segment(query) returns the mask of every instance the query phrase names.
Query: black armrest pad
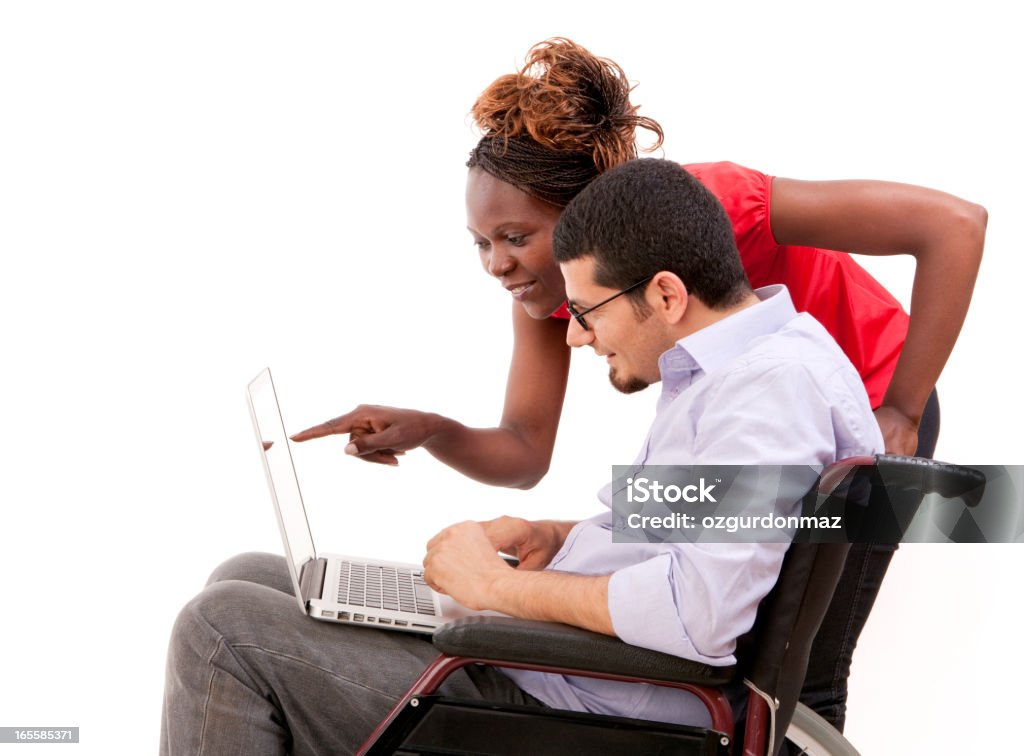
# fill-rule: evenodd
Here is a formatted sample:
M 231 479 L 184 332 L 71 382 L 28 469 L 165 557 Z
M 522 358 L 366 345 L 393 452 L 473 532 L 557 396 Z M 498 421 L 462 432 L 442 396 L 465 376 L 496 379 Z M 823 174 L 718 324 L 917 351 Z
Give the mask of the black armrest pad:
M 673 682 L 684 682 L 713 686 L 725 684 L 735 678 L 735 666 L 715 667 L 627 644 L 617 638 L 558 623 L 490 616 L 473 616 L 457 620 L 434 632 L 433 643 L 441 652 L 454 656 L 466 656 L 526 664 L 545 665 Z
M 941 462 L 929 459 L 891 455 L 877 455 L 877 464 L 882 480 L 886 486 L 900 486 L 925 493 L 937 493 L 946 498 L 962 497 L 968 506 L 976 506 L 985 490 L 986 477 L 982 471 L 973 468 Z

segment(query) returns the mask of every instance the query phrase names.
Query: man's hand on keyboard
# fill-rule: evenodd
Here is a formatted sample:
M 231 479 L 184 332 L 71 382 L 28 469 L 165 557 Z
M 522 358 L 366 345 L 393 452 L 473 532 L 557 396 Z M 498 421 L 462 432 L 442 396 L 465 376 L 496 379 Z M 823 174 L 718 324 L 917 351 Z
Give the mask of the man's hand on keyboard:
M 495 580 L 514 571 L 499 555 L 497 549 L 488 537 L 481 523 L 467 520 L 444 529 L 429 541 L 424 559 L 424 578 L 431 587 L 450 596 L 460 603 L 474 610 L 494 609 L 492 587 Z

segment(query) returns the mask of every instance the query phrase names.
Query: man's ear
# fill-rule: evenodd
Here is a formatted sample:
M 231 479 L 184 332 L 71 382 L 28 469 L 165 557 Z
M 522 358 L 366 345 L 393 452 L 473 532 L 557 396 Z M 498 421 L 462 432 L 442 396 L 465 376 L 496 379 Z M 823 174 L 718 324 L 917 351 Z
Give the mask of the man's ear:
M 646 291 L 646 299 L 649 306 L 669 325 L 674 325 L 681 321 L 686 311 L 689 299 L 689 295 L 685 284 L 676 274 L 666 271 L 661 271 L 653 277 Z

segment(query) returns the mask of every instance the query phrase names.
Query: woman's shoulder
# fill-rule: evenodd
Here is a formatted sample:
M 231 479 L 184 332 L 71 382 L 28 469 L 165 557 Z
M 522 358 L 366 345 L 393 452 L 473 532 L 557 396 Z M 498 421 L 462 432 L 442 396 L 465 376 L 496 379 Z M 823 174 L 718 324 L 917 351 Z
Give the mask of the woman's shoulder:
M 771 176 L 730 161 L 687 163 L 681 165 L 716 196 L 723 206 L 732 223 L 741 254 L 748 253 L 753 247 L 765 251 L 777 247 L 770 229 Z
M 719 188 L 736 190 L 742 188 L 750 189 L 755 188 L 759 189 L 769 185 L 772 177 L 757 170 L 729 161 L 713 161 L 715 162 L 682 163 L 682 167 L 694 176 L 716 194 Z

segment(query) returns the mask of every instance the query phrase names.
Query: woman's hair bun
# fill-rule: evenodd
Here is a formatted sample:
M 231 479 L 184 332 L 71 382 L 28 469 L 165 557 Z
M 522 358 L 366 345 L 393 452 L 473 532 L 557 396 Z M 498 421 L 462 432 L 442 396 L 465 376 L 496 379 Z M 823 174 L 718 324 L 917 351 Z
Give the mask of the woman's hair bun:
M 516 73 L 499 77 L 484 91 L 473 106 L 472 116 L 486 138 L 506 139 L 528 136 L 541 145 L 553 150 L 591 155 L 598 173 L 636 157 L 636 128 L 643 128 L 655 133 L 655 142 L 648 150 L 658 149 L 663 141 L 663 130 L 653 119 L 637 115 L 638 106 L 630 104 L 631 87 L 621 67 L 613 61 L 595 56 L 583 47 L 566 38 L 554 37 L 533 46 L 529 51 L 524 66 Z

